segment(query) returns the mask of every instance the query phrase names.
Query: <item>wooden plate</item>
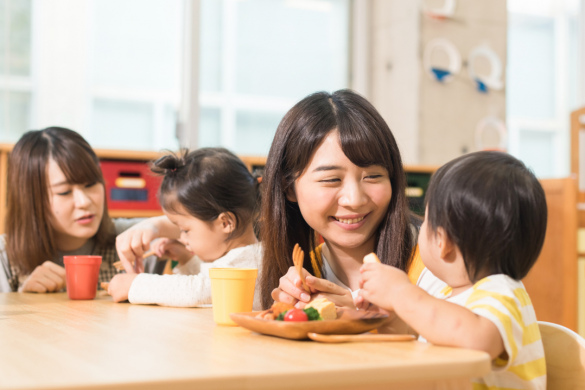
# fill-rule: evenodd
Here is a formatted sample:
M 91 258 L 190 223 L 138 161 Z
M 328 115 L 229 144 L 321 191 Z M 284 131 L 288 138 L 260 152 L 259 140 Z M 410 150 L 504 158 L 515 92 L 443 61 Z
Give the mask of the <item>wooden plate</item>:
M 237 324 L 245 328 L 258 333 L 290 339 L 294 339 L 299 340 L 308 338 L 308 333 L 329 334 L 357 334 L 366 332 L 377 328 L 383 325 L 389 321 L 388 316 L 384 314 L 373 312 L 352 310 L 348 309 L 337 309 L 338 318 L 333 320 L 298 322 L 290 322 L 262 319 L 254 317 L 260 312 L 234 313 L 230 315 L 231 319 Z

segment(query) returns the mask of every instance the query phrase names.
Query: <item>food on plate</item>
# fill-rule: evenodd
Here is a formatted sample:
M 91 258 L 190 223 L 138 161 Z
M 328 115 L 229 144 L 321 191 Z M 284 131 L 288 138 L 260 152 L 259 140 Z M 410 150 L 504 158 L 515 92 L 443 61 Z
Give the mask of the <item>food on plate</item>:
M 275 320 L 280 314 L 292 309 L 294 309 L 294 306 L 283 302 L 275 302 L 270 309 L 264 311 L 258 314 L 257 317 L 262 319 L 271 320 Z
M 380 259 L 379 259 L 375 253 L 370 253 L 364 257 L 363 261 L 364 265 L 366 263 L 381 263 Z
M 313 308 L 319 313 L 320 317 L 324 320 L 328 320 L 337 319 L 337 311 L 334 303 L 325 298 L 317 298 L 309 302 L 304 309 Z
M 309 308 L 305 307 L 304 309 L 292 309 L 288 311 L 282 313 L 275 319 L 278 321 L 296 322 L 317 321 L 323 319 L 315 308 Z
M 304 322 L 309 320 L 307 314 L 304 310 L 300 309 L 292 309 L 287 311 L 284 315 L 284 321 L 291 322 Z
M 317 298 L 306 305 L 304 309 L 298 309 L 289 304 L 280 302 L 275 302 L 271 308 L 260 313 L 256 317 L 261 319 L 291 322 L 299 322 L 337 319 L 337 312 L 334 304 L 325 298 Z

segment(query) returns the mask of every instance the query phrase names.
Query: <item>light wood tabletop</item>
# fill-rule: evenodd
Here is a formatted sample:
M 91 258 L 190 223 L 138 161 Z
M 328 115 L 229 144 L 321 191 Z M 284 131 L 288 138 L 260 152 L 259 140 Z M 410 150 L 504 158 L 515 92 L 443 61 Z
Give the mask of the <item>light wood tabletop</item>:
M 360 389 L 471 389 L 470 378 L 486 374 L 490 369 L 489 355 L 481 352 L 462 349 L 439 347 L 417 341 L 327 344 L 310 341 L 294 341 L 256 334 L 240 327 L 221 327 L 213 322 L 211 308 L 174 308 L 113 303 L 110 298 L 101 291 L 94 301 L 70 301 L 65 293 L 49 294 L 0 293 L 0 389 L 172 389 Z

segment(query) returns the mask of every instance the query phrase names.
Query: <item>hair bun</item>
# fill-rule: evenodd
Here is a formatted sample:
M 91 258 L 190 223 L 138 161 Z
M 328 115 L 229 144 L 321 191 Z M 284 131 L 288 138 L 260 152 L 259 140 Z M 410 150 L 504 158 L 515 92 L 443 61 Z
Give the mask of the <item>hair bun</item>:
M 162 175 L 171 175 L 177 172 L 177 170 L 185 166 L 185 162 L 183 156 L 178 156 L 174 154 L 168 154 L 158 159 L 152 163 L 151 169 L 155 174 Z

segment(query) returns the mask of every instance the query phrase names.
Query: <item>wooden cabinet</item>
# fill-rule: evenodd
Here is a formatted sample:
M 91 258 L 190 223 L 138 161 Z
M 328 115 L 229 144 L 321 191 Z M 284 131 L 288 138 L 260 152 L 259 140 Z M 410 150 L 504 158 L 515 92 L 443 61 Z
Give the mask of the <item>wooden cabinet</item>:
M 577 221 L 576 208 L 577 198 L 576 182 L 574 178 L 540 180 L 545 192 L 548 210 L 548 218 L 546 236 L 542 251 L 535 265 L 523 281 L 533 303 L 538 320 L 556 323 L 577 331 L 578 327 L 577 313 L 578 309 L 578 274 L 577 251 Z

